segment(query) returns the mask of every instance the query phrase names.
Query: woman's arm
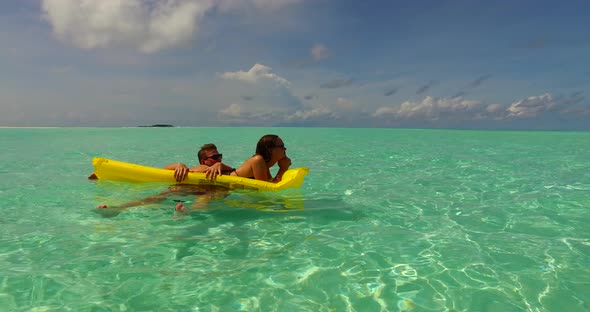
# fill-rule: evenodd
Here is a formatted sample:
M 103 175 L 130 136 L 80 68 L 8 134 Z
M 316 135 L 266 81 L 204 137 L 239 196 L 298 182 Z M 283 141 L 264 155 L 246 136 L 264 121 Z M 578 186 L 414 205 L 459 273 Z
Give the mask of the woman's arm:
M 288 170 L 291 164 L 291 162 L 290 158 L 286 157 L 278 161 L 279 169 L 277 173 L 273 179 L 272 182 L 280 182 L 282 179 L 283 174 Z

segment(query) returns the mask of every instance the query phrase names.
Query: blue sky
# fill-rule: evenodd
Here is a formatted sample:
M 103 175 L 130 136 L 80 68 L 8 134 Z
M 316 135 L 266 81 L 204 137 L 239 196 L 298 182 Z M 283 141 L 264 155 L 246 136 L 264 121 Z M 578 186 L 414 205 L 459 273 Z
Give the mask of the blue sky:
M 306 0 L 24 0 L 0 2 L 0 126 L 129 126 L 167 123 L 182 126 L 296 126 L 503 129 L 590 129 L 590 24 L 586 15 L 590 7 L 585 1 L 394 1 Z

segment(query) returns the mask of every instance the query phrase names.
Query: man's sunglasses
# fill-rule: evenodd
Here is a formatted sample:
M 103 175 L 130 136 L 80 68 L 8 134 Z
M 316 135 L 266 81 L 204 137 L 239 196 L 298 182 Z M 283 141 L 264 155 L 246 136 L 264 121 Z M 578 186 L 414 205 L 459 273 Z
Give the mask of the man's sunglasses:
M 213 155 L 206 158 L 206 159 L 221 160 L 223 156 L 222 154 L 215 154 Z

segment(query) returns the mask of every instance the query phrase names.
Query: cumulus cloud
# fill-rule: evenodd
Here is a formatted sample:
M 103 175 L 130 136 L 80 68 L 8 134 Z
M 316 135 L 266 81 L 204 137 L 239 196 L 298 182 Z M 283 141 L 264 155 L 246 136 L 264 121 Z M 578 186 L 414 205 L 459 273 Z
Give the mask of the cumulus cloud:
M 486 107 L 486 111 L 493 114 L 498 113 L 499 113 L 505 110 L 505 106 L 501 104 L 491 104 Z
M 375 114 L 374 112 L 373 117 L 381 117 L 394 116 L 397 114 L 398 110 L 398 108 L 389 106 L 384 106 L 376 109 Z
M 332 111 L 328 108 L 324 106 L 320 106 L 307 110 L 301 110 L 287 116 L 287 121 L 306 121 L 311 119 L 326 118 L 336 118 L 336 113 Z
M 305 107 L 304 109 L 300 109 L 286 116 L 285 120 L 288 124 L 311 125 L 331 124 L 336 125 L 340 122 L 349 122 L 353 123 L 366 118 L 369 117 L 367 113 L 358 111 L 355 106 L 353 101 L 344 97 L 338 97 L 334 100 L 329 100 L 328 104 L 324 103 Z
M 537 96 L 531 96 L 517 101 L 511 104 L 506 110 L 508 118 L 533 118 L 545 114 L 553 112 L 565 115 L 585 116 L 590 115 L 590 107 L 581 105 L 577 105 L 583 102 L 585 98 L 580 91 L 567 96 L 563 96 L 553 97 L 551 94 L 547 93 Z
M 113 47 L 120 47 L 133 48 L 145 53 L 151 53 L 164 49 L 184 44 L 192 40 L 195 33 L 199 32 L 199 26 L 205 14 L 217 8 L 222 12 L 249 7 L 264 10 L 272 10 L 303 1 L 301 0 L 246 0 L 242 1 L 228 0 L 152 0 L 148 1 L 138 0 L 42 0 L 41 4 L 45 20 L 52 26 L 55 36 L 62 41 L 70 43 L 80 48 L 87 49 Z
M 376 109 L 372 115 L 375 118 L 402 120 L 421 120 L 425 121 L 446 120 L 462 120 L 466 121 L 481 120 L 513 120 L 517 119 L 550 118 L 550 114 L 559 114 L 563 116 L 590 116 L 590 106 L 579 105 L 585 98 L 581 93 L 577 92 L 569 96 L 555 97 L 548 93 L 536 96 L 532 96 L 516 101 L 509 105 L 496 103 L 492 104 L 485 104 L 481 101 L 464 99 L 463 97 L 439 98 L 428 96 L 421 101 L 406 101 L 399 105 L 383 106 Z
M 146 1 L 134 0 L 123 1 L 113 0 L 42 0 L 42 8 L 45 14 L 45 18 L 53 27 L 54 34 L 62 41 L 70 42 L 79 47 L 87 49 L 115 46 L 133 47 L 144 53 L 151 53 L 161 49 L 187 42 L 197 30 L 198 22 L 213 5 L 213 1 L 156 1 L 149 5 Z
M 373 114 L 374 117 L 384 117 L 393 116 L 394 118 L 405 119 L 421 119 L 434 120 L 438 119 L 441 115 L 449 113 L 471 113 L 474 117 L 481 106 L 481 102 L 473 100 L 469 100 L 461 98 L 436 98 L 431 96 L 427 96 L 420 102 L 406 101 L 396 107 L 379 107 Z
M 279 83 L 285 86 L 289 86 L 290 82 L 286 79 L 279 76 L 271 72 L 272 68 L 264 65 L 259 64 L 255 64 L 249 71 L 245 72 L 246 71 L 226 72 L 221 74 L 220 77 L 224 79 L 233 80 L 237 80 L 249 82 L 254 83 L 260 80 L 271 80 Z
M 540 96 L 532 96 L 522 99 L 511 104 L 507 109 L 508 117 L 521 118 L 527 118 L 534 117 L 543 112 L 550 110 L 556 106 L 556 104 L 553 98 L 550 94 L 546 93 Z
M 253 102 L 254 96 L 242 96 L 241 116 L 249 115 L 253 118 L 276 118 L 275 114 L 281 115 L 291 113 L 304 108 L 303 99 L 294 94 L 291 88 L 291 83 L 286 79 L 273 72 L 271 67 L 260 64 L 255 64 L 252 68 L 247 71 L 226 72 L 218 75 L 224 82 L 222 88 L 243 94 L 255 94 L 255 100 Z M 266 116 L 271 114 L 273 117 Z
M 242 112 L 242 109 L 240 105 L 236 103 L 232 103 L 232 104 L 225 108 L 219 111 L 220 115 L 221 115 L 229 117 L 240 117 Z

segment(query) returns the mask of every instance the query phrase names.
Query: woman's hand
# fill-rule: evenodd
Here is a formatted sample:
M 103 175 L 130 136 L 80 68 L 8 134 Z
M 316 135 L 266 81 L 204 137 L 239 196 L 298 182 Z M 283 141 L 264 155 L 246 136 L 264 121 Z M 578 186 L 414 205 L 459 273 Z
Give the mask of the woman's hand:
M 205 172 L 207 178 L 213 180 L 219 175 L 221 175 L 221 167 L 222 163 L 220 162 L 218 162 L 209 167 Z
M 284 157 L 284 158 L 278 161 L 278 165 L 280 169 L 287 170 L 290 166 L 292 163 L 291 164 L 291 159 L 288 157 Z
M 189 168 L 184 165 L 180 166 L 178 166 L 174 171 L 174 176 L 177 182 L 182 182 L 187 176 L 189 172 Z

